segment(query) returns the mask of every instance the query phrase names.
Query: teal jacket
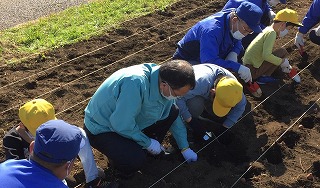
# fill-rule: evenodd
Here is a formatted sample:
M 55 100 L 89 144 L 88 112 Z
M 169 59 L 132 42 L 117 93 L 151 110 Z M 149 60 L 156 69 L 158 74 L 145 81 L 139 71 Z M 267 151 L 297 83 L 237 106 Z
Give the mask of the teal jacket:
M 104 81 L 94 94 L 85 109 L 85 115 L 84 122 L 88 130 L 94 135 L 107 132 L 115 132 L 124 137 L 131 139 L 135 141 L 144 148 L 147 148 L 151 143 L 151 139 L 140 130 L 142 130 L 160 120 L 167 118 L 174 101 L 165 99 L 161 94 L 159 90 L 159 85 L 158 81 L 159 77 L 159 66 L 151 63 L 149 64 L 145 64 L 137 65 L 121 69 L 114 73 Z M 172 125 L 170 129 L 180 149 L 188 147 L 186 127 L 179 116 Z

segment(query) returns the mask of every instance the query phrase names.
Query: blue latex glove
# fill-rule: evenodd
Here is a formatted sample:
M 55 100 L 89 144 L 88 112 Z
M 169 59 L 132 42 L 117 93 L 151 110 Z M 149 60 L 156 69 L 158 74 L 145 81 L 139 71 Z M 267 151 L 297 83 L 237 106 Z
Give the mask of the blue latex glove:
M 194 151 L 189 148 L 186 149 L 181 152 L 184 158 L 188 163 L 192 162 L 197 161 L 197 155 Z

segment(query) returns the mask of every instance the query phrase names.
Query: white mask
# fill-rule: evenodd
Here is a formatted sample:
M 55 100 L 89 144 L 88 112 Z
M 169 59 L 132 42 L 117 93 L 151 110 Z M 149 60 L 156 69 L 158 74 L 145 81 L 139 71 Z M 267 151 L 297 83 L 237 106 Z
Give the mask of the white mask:
M 239 30 L 239 22 L 237 22 L 237 31 L 234 32 L 234 34 L 231 30 L 232 35 L 235 39 L 240 40 L 246 36 L 242 34 Z M 233 24 L 232 26 L 232 31 L 233 29 Z
M 275 6 L 281 2 L 278 0 L 268 0 L 268 4 L 272 6 Z
M 171 87 L 166 83 L 168 85 L 169 89 L 170 96 L 169 94 L 169 96 L 165 96 L 163 92 L 163 90 L 161 90 L 161 95 L 168 100 L 174 100 L 178 98 L 178 97 L 173 96 L 171 92 Z
M 279 36 L 279 37 L 283 37 L 288 34 L 288 30 L 286 29 L 282 31 L 280 31 Z

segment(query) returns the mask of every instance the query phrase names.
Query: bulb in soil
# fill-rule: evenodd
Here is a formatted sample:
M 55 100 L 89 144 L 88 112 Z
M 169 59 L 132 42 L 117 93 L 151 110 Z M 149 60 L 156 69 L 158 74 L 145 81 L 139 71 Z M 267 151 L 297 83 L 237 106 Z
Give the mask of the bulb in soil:
M 240 180 L 242 183 L 246 183 L 246 179 L 245 178 L 241 178 Z
M 303 125 L 301 124 L 297 127 L 300 129 L 304 128 L 303 127 Z

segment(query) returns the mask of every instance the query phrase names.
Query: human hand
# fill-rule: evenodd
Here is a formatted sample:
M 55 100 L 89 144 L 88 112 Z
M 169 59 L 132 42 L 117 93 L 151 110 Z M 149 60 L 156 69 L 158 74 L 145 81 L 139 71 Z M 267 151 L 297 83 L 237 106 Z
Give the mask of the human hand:
M 236 53 L 232 51 L 232 52 L 229 53 L 225 59 L 226 60 L 233 61 L 234 62 L 238 62 L 238 57 L 237 53 Z
M 161 151 L 161 146 L 159 142 L 156 140 L 151 138 L 150 141 L 151 139 L 151 143 L 150 145 L 147 149 L 147 151 L 154 155 L 155 155 L 159 154 L 162 150 Z
M 292 68 L 292 67 L 289 63 L 288 59 L 286 57 L 283 62 L 280 66 L 281 66 L 282 72 L 286 73 L 290 73 L 290 72 Z
M 184 150 L 181 151 L 183 152 L 181 152 L 184 158 L 188 163 L 192 162 L 197 161 L 197 155 L 194 151 L 189 148 L 188 148 Z
M 299 32 L 297 32 L 295 38 L 295 42 L 294 43 L 300 50 L 301 46 L 304 46 L 304 42 L 303 37 L 305 35 Z
M 252 82 L 252 78 L 250 69 L 248 67 L 241 65 L 240 66 L 240 67 L 238 71 L 238 73 L 241 79 L 243 79 L 246 83 L 250 81 L 251 82 Z

